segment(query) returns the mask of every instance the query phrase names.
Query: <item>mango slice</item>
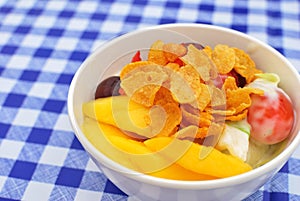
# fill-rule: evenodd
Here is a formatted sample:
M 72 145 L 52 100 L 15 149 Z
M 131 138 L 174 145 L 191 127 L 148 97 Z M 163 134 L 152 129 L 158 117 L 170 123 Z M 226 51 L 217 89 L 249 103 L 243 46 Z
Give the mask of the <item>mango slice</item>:
M 179 165 L 175 163 L 168 167 L 156 172 L 150 173 L 149 175 L 161 178 L 176 180 L 197 181 L 218 179 L 217 177 L 201 174 L 188 170 Z
M 169 160 L 163 157 L 158 153 L 154 153 L 149 149 L 141 142 L 136 140 L 125 134 L 119 129 L 113 126 L 106 124 L 100 123 L 90 118 L 85 118 L 81 128 L 83 132 L 87 138 L 93 145 L 98 150 L 109 158 L 122 165 L 130 169 L 136 170 L 141 173 L 150 173 L 159 171 L 167 167 L 171 164 Z
M 225 154 L 221 152 L 214 148 L 210 147 L 203 146 L 186 140 L 180 140 L 175 138 L 167 137 L 156 137 L 158 138 L 147 139 L 144 143 L 147 147 L 153 151 L 159 151 L 168 148 L 171 143 L 173 147 L 173 151 L 165 153 L 165 157 L 167 157 L 188 170 L 193 171 L 197 173 L 222 178 L 228 177 L 240 174 L 251 170 L 253 168 L 241 160 L 233 156 Z M 180 157 L 178 157 L 178 152 L 182 149 L 186 149 L 186 147 L 189 147 L 185 153 Z M 176 146 L 173 145 L 176 144 Z
M 135 133 L 145 138 L 149 138 L 154 136 L 160 133 L 164 126 L 166 120 L 166 116 L 165 112 L 161 106 L 153 107 L 149 108 L 141 105 L 135 102 L 130 100 L 129 96 L 112 96 L 114 97 L 100 98 L 83 104 L 82 109 L 85 116 L 92 118 L 100 122 L 112 125 L 121 129 Z

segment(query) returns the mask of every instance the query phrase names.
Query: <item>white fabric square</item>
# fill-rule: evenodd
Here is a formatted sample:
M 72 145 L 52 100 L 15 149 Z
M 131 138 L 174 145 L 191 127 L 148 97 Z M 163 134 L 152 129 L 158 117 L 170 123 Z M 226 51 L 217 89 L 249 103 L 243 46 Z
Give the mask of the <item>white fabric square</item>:
M 2 189 L 6 180 L 7 177 L 1 176 L 0 177 L 0 192 L 3 192 Z
M 298 15 L 300 11 L 299 3 L 296 1 L 283 1 L 281 4 L 281 10 L 284 12 Z M 295 20 L 297 20 L 296 18 Z
M 91 50 L 92 52 L 96 50 L 98 48 L 102 46 L 100 45 L 102 45 L 107 41 L 103 40 L 95 40 L 92 46 Z
M 59 147 L 50 146 L 46 146 L 42 155 L 39 161 L 39 163 L 52 165 L 63 166 L 63 165 L 68 153 L 68 149 Z
M 85 169 L 86 171 L 90 171 L 101 172 L 101 171 L 97 166 L 92 159 L 89 159 L 88 163 L 87 164 Z
M 68 1 L 48 1 L 47 6 L 46 4 L 46 9 L 51 10 L 59 11 L 64 9 L 67 2 Z
M 0 92 L 9 93 L 11 92 L 16 83 L 16 80 L 8 79 L 9 78 L 0 77 Z
M 26 35 L 26 37 L 24 38 L 22 42 L 22 46 L 36 48 L 40 47 L 42 45 L 45 38 L 44 36 L 36 35 Z
M 7 43 L 9 39 L 10 39 L 11 35 L 10 33 L 1 32 L 0 35 L 0 45 L 8 44 Z
M 183 9 L 179 9 L 178 13 L 177 17 L 178 15 L 178 18 L 186 20 L 192 21 L 196 20 L 198 15 L 198 11 L 196 10 L 181 8 Z
M 33 127 L 36 121 L 39 114 L 39 111 L 35 110 L 27 109 L 23 108 L 19 110 L 15 118 L 12 123 L 14 125 L 22 126 Z
M 300 24 L 298 19 L 289 19 L 283 18 L 281 19 L 282 21 L 282 27 L 285 27 L 287 31 L 294 31 L 299 32 L 300 30 Z M 294 48 L 297 45 L 293 45 Z
M 48 59 L 44 65 L 43 70 L 45 71 L 57 73 L 61 73 L 64 69 L 67 63 L 67 61 L 66 60 L 56 59 L 51 58 L 49 59 Z
M 80 2 L 76 9 L 78 10 L 76 11 L 83 12 L 94 13 L 98 7 L 98 5 L 97 1 L 82 1 L 84 2 Z
M 90 191 L 86 190 L 78 189 L 75 197 L 75 201 L 92 200 L 101 200 L 103 193 L 103 192 L 94 191 Z
M 87 27 L 89 22 L 88 19 L 72 18 L 71 19 L 68 25 L 67 24 L 67 29 L 72 30 L 79 31 L 86 30 L 86 26 Z
M 123 22 L 119 21 L 105 21 L 102 25 L 101 30 L 102 28 L 102 32 L 107 32 L 105 33 L 109 32 L 116 33 L 121 31 L 123 26 Z
M 32 87 L 29 92 L 29 95 L 32 96 L 41 98 L 45 98 L 45 99 L 49 97 L 54 87 L 54 85 L 52 84 L 46 83 L 36 82 Z
M 76 49 L 76 46 L 78 42 L 78 39 L 72 38 L 63 38 L 63 37 L 59 39 L 55 47 L 56 49 L 61 50 L 74 51 L 72 50 Z
M 264 15 L 253 14 L 249 14 L 247 17 L 248 19 L 248 23 L 252 25 L 259 26 L 266 26 L 268 24 L 268 20 L 266 16 Z
M 292 155 L 292 157 L 297 159 L 300 160 L 300 146 L 298 146 L 295 151 Z
M 49 28 L 53 27 L 56 21 L 56 18 L 51 16 L 39 16 L 35 22 L 34 25 L 36 27 L 45 28 Z
M 288 58 L 288 59 L 296 69 L 299 73 L 300 71 L 300 60 L 298 59 Z
M 146 6 L 144 10 L 143 15 L 146 17 L 153 17 L 157 18 L 157 16 L 162 16 L 163 14 L 163 7 L 154 6 L 148 5 L 150 6 Z
M 297 51 L 300 51 L 300 40 L 298 38 L 294 38 L 284 37 L 283 40 L 283 45 L 285 48 L 289 48 Z
M 268 7 L 267 2 L 268 1 L 247 1 L 248 3 L 248 7 L 251 8 L 255 8 L 266 9 Z
M 17 1 L 16 7 L 24 9 L 24 8 L 29 9 L 27 8 L 32 8 L 35 3 L 34 1 Z
M 226 12 L 215 12 L 212 17 L 213 19 L 212 18 L 213 23 L 218 24 L 231 24 L 232 22 L 232 13 Z
M 130 6 L 129 4 L 119 3 L 116 3 L 112 4 L 112 5 L 109 11 L 110 13 L 120 15 L 126 15 L 128 14 L 130 10 Z
M 69 118 L 67 114 L 63 114 L 59 115 L 59 116 L 54 127 L 55 130 L 68 131 L 72 131 L 72 128 L 70 123 Z
M 299 191 L 300 187 L 299 189 L 300 185 L 300 176 L 298 175 L 289 174 L 288 176 L 289 188 L 289 193 L 293 194 L 298 195 L 300 196 L 300 189 Z
M 14 57 L 13 55 L 7 65 L 7 67 L 12 68 L 19 69 L 23 69 L 27 68 L 28 65 L 31 60 L 31 57 L 30 56 L 18 55 L 14 55 Z
M 234 4 L 234 0 L 225 0 L 227 1 L 221 0 L 215 0 L 215 5 L 221 6 L 232 7 Z
M 17 26 L 21 24 L 22 24 L 22 23 L 24 16 L 23 14 L 12 14 L 8 15 L 5 15 L 7 16 L 3 19 L 2 20 L 2 24 L 5 25 L 17 25 Z
M 0 148 L 0 158 L 6 158 L 13 159 L 17 159 L 20 152 L 24 145 L 24 142 L 8 140 L 3 139 L 5 140 L 2 140 Z
M 33 181 L 30 181 L 24 193 L 23 200 L 39 201 L 42 200 L 48 200 L 50 196 L 54 186 L 53 184 L 50 184 Z

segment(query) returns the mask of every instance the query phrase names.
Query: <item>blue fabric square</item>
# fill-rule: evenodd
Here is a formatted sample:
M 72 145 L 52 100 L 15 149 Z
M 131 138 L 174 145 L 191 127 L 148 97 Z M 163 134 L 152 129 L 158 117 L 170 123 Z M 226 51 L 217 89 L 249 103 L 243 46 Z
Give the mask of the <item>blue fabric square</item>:
M 245 15 L 249 14 L 248 13 L 248 9 L 244 7 L 234 7 L 233 10 L 234 14 Z
M 140 16 L 132 15 L 128 15 L 125 20 L 127 22 L 137 23 L 141 21 L 141 17 Z
M 26 96 L 24 95 L 19 94 L 15 94 L 11 93 L 10 95 L 9 93 L 3 105 L 8 107 L 12 107 L 19 108 L 22 104 Z
M 54 184 L 56 181 L 58 173 L 59 174 L 61 167 L 59 166 L 53 165 L 41 164 L 42 163 L 38 164 L 32 177 L 32 180 L 41 182 Z
M 107 180 L 107 179 L 102 173 L 98 172 L 90 171 L 86 171 L 83 176 L 82 181 L 80 185 L 81 190 L 82 189 L 96 191 L 103 192 L 105 186 L 102 184 L 105 184 Z
M 71 145 L 71 148 L 75 149 L 84 150 L 84 149 L 81 144 L 78 140 L 77 137 L 74 136 L 74 138 Z
M 109 180 L 107 180 L 106 185 L 104 191 L 104 192 L 109 193 L 123 195 L 127 195 L 122 191 Z
M 40 128 L 33 128 L 27 140 L 27 142 L 29 142 L 41 144 L 47 144 L 48 141 L 51 135 L 51 133 L 52 131 L 48 129 Z
M 19 178 L 22 179 L 26 180 L 30 180 L 33 174 L 36 167 L 36 163 L 29 162 L 25 161 L 21 161 L 17 160 L 14 165 L 9 175 L 11 177 Z
M 64 84 L 68 84 L 68 86 L 71 82 L 73 78 L 73 74 L 68 74 L 62 73 L 59 78 L 58 77 L 57 83 Z
M 15 160 L 3 158 L 0 158 L 0 175 L 3 176 L 8 176 L 15 162 Z
M 81 37 L 81 38 L 85 39 L 89 39 L 93 40 L 97 38 L 98 36 L 98 32 L 92 31 L 85 31 L 85 33 L 84 31 Z
M 21 26 L 17 27 L 17 29 L 15 31 L 15 33 L 26 34 L 31 30 L 31 27 L 27 26 Z
M 266 192 L 266 191 L 262 194 L 264 195 L 263 200 L 264 201 L 289 201 L 289 195 L 287 193 L 277 192 Z
M 31 131 L 31 128 L 23 126 L 18 126 L 12 125 L 9 129 L 6 135 L 6 139 L 14 140 L 19 141 L 26 141 L 26 140 L 28 137 Z
M 59 185 L 55 185 L 51 193 L 50 198 L 49 200 L 56 201 L 61 201 L 59 200 L 68 201 L 73 201 L 75 198 L 77 190 L 76 188 L 64 186 Z M 88 201 L 91 199 L 87 199 L 87 201 Z
M 19 201 L 15 199 L 4 198 L 1 198 L 1 201 Z
M 94 13 L 91 17 L 92 20 L 105 20 L 107 16 L 107 14 L 101 13 Z
M 134 0 L 133 3 L 133 4 L 138 5 L 147 5 L 148 1 L 146 0 Z
M 81 182 L 82 176 L 83 178 L 84 171 L 82 170 L 71 168 L 62 167 L 61 171 L 59 173 L 57 181 L 56 179 L 56 184 L 59 185 L 74 187 L 79 187 Z
M 2 6 L 1 8 L 0 6 L 0 13 L 8 13 L 12 11 L 13 7 L 6 6 Z
M 46 58 L 50 56 L 52 52 L 52 50 L 47 48 L 39 48 L 39 50 L 38 48 L 34 54 L 35 57 L 39 57 Z
M 74 14 L 74 12 L 73 11 L 69 11 L 65 10 L 66 11 L 62 11 L 59 15 L 59 17 L 66 18 L 71 18 Z
M 84 60 L 88 55 L 89 53 L 88 52 L 80 51 L 76 51 L 72 52 L 72 53 L 69 59 L 71 60 L 80 61 L 84 61 Z
M 34 8 L 32 10 L 31 8 L 28 12 L 29 15 L 39 15 L 44 11 L 42 9 Z
M 69 148 L 73 142 L 74 134 L 73 132 L 67 132 L 63 131 L 53 130 L 53 131 L 50 137 L 48 144 L 49 145 L 61 147 Z
M 38 163 L 40 159 L 40 158 L 43 153 L 45 147 L 43 145 L 32 143 L 25 143 L 21 151 L 18 156 L 18 160 L 23 161 L 31 162 L 34 163 Z
M 281 12 L 274 9 L 275 10 L 269 10 L 267 11 L 267 15 L 273 18 L 281 18 Z
M 280 28 L 268 27 L 267 29 L 267 33 L 272 36 L 282 36 L 282 30 Z
M 7 198 L 7 200 L 12 201 L 18 201 L 23 200 L 22 196 L 23 196 L 27 186 L 28 186 L 29 181 L 20 179 L 12 178 L 7 178 L 6 183 L 5 181 L 4 185 L 1 190 L 0 193 L 1 196 L 0 199 L 2 201 L 2 195 L 6 196 L 5 197 L 9 197 L 9 199 Z
M 9 124 L 1 123 L 0 124 L 0 138 L 5 138 L 6 135 L 10 127 L 10 125 Z
M 60 113 L 61 113 L 62 110 L 65 105 L 65 101 L 50 99 L 48 99 L 44 105 L 42 109 L 42 110 L 51 112 Z
M 180 8 L 180 2 L 176 2 L 168 1 L 165 6 L 169 8 Z
M 210 4 L 202 3 L 204 4 L 200 4 L 200 7 L 199 5 L 198 9 L 200 12 L 203 11 L 214 11 L 215 8 L 214 5 Z
M 280 172 L 287 173 L 289 172 L 289 165 L 287 161 L 284 166 L 280 169 Z
M 21 80 L 30 81 L 36 81 L 40 73 L 40 72 L 32 70 L 24 70 L 20 78 Z
M 161 24 L 165 24 L 174 23 L 176 22 L 176 20 L 172 18 L 161 18 L 159 23 Z
M 54 36 L 58 37 L 63 35 L 64 31 L 63 29 L 53 28 L 49 29 L 49 30 L 47 34 L 49 36 Z
M 245 25 L 232 25 L 231 28 L 238 31 L 246 33 L 244 32 L 247 32 L 248 27 Z
M 11 45 L 6 45 L 2 47 L 1 52 L 1 53 L 6 54 L 7 54 L 11 55 L 15 53 L 18 48 L 17 46 Z

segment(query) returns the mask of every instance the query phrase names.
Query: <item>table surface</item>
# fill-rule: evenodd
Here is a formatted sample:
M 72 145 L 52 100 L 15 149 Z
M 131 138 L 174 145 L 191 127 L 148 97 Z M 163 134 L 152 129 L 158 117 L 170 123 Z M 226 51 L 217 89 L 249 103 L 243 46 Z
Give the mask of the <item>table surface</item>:
M 163 1 L 153 0 L 109 0 L 95 1 L 65 0 L 61 1 L 31 0 L 0 0 L 0 185 L 0 200 L 127 200 L 127 196 L 111 183 L 94 164 L 76 138 L 69 123 L 66 104 L 69 85 L 75 72 L 83 61 L 96 47 L 117 36 L 140 28 L 160 24 L 186 22 L 211 24 L 234 29 L 248 34 L 267 43 L 286 56 L 299 72 L 300 66 L 300 0 L 275 0 L 271 1 L 257 0 L 246 1 L 220 0 L 204 0 L 200 1 L 186 0 Z M 264 186 L 245 200 L 300 200 L 300 149 L 299 147 L 277 175 Z

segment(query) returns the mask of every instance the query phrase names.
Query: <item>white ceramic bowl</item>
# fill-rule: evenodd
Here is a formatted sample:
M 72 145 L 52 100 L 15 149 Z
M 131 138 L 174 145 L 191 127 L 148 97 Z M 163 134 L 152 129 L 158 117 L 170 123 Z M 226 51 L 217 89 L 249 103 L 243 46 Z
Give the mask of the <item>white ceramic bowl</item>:
M 173 201 L 180 200 L 200 200 L 204 201 L 209 200 L 241 200 L 252 194 L 270 179 L 273 175 L 277 173 L 289 158 L 293 152 L 300 143 L 300 136 L 299 132 L 300 122 L 300 93 L 296 90 L 300 88 L 300 81 L 298 73 L 288 61 L 284 57 L 271 47 L 247 35 L 232 30 L 214 26 L 197 24 L 172 24 L 168 25 L 162 25 L 135 31 L 119 37 L 103 45 L 91 54 L 81 66 L 74 77 L 69 90 L 68 101 L 68 109 L 70 120 L 76 135 L 83 146 L 106 176 L 117 186 L 123 191 L 133 198 L 143 200 L 169 200 Z M 220 43 L 237 47 L 246 51 L 254 60 L 259 68 L 265 71 L 277 73 L 281 79 L 280 87 L 284 89 L 292 99 L 296 114 L 296 122 L 287 147 L 276 158 L 264 165 L 249 172 L 236 176 L 222 179 L 206 181 L 179 181 L 163 179 L 145 175 L 139 174 L 116 163 L 98 151 L 86 138 L 80 128 L 83 120 L 82 107 L 83 103 L 94 98 L 94 92 L 99 81 L 113 74 L 117 74 L 122 66 L 128 61 L 129 57 L 128 53 L 137 50 L 149 48 L 152 43 L 159 39 L 165 42 L 187 42 L 194 41 L 201 44 L 213 46 Z

